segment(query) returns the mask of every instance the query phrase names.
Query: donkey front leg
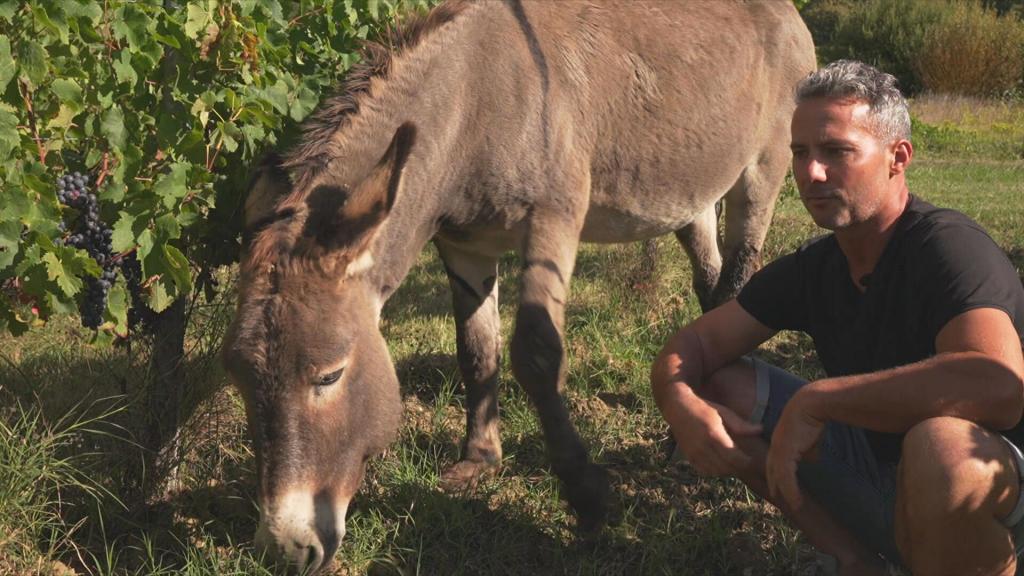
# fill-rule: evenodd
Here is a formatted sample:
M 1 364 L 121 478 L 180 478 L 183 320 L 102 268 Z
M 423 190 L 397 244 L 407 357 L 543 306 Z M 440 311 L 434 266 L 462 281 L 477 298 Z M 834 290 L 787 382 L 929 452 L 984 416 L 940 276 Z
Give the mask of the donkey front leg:
M 577 515 L 579 528 L 585 532 L 593 532 L 604 524 L 610 491 L 608 475 L 602 468 L 589 462 L 587 451 L 570 420 L 568 411 L 560 392 L 564 384 L 566 369 L 566 360 L 563 342 L 564 310 L 578 243 L 579 225 L 556 218 L 542 218 L 534 215 L 524 249 L 520 302 L 511 348 L 512 369 L 517 380 L 525 389 L 537 410 L 554 472 L 562 482 L 564 496 Z
M 453 297 L 459 367 L 466 387 L 466 432 L 460 461 L 443 473 L 441 483 L 443 489 L 453 491 L 472 489 L 480 478 L 493 472 L 501 462 L 502 452 L 498 424 L 498 408 L 497 389 L 500 366 L 500 322 L 498 306 L 497 257 L 469 253 L 439 238 L 435 243 L 446 269 Z

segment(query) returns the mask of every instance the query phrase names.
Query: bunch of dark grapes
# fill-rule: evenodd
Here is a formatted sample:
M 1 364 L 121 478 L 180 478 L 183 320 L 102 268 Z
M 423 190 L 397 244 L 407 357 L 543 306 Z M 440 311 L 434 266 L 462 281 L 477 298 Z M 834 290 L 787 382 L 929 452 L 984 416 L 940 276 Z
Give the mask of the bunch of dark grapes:
M 143 279 L 141 264 L 133 251 L 121 258 L 121 267 L 131 299 L 131 305 L 128 312 L 129 329 L 133 330 L 149 328 L 156 317 L 156 313 L 146 304 L 142 289 Z
M 79 172 L 63 175 L 57 182 L 57 197 L 62 204 L 76 210 L 78 215 L 65 242 L 70 246 L 86 250 L 102 269 L 101 277 L 86 276 L 84 297 L 79 305 L 82 325 L 95 330 L 102 323 L 103 313 L 106 309 L 108 293 L 116 278 L 117 258 L 112 254 L 111 245 L 112 230 L 100 219 L 98 202 L 95 194 L 89 190 L 87 177 Z

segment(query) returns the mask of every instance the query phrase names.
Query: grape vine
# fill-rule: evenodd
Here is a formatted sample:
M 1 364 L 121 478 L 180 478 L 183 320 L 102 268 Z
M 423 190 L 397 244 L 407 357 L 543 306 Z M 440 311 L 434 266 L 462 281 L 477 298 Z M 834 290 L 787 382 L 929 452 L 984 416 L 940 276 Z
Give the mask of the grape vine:
M 270 147 L 282 145 L 297 134 L 296 124 L 312 111 L 324 91 L 336 86 L 344 70 L 358 60 L 358 44 L 391 21 L 396 12 L 429 5 L 436 0 L 350 0 L 319 3 L 304 0 L 140 2 L 132 0 L 27 0 L 0 2 L 0 330 L 19 335 L 59 314 L 80 313 L 82 325 L 94 329 L 93 342 L 109 344 L 175 303 L 212 290 L 210 271 L 238 259 L 241 208 L 251 162 Z

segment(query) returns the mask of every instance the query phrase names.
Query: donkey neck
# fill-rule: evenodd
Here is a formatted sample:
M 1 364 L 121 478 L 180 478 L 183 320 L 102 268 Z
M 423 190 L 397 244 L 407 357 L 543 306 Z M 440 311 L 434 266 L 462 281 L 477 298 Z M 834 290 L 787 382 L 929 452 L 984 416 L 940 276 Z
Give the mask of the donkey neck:
M 369 91 L 361 97 L 359 111 L 350 118 L 348 125 L 334 136 L 332 160 L 325 169 L 324 177 L 343 183 L 351 183 L 369 171 L 379 159 L 400 124 L 411 121 L 417 126 L 417 140 L 402 173 L 401 184 L 393 207 L 377 231 L 363 258 L 365 269 L 362 273 L 364 279 L 379 296 L 382 306 L 408 273 L 424 246 L 437 232 L 446 201 L 451 195 L 460 172 L 455 151 L 463 123 L 459 102 L 450 102 L 452 85 L 457 85 L 460 68 L 447 52 L 452 42 L 460 35 L 474 9 L 470 8 L 456 19 L 426 36 L 420 43 L 395 57 L 386 78 L 372 77 Z

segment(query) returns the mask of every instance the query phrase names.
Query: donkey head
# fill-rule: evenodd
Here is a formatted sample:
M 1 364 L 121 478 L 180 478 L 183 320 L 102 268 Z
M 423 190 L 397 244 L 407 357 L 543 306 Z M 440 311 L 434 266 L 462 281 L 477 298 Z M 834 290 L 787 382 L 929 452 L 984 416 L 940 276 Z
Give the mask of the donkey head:
M 361 274 L 370 261 L 369 246 L 395 201 L 403 168 L 416 135 L 412 125 L 400 126 L 383 158 L 353 186 L 331 183 L 328 177 L 316 179 L 308 191 L 293 190 L 287 174 L 272 162 L 260 168 L 253 182 L 246 208 L 247 246 L 243 257 L 237 314 L 225 339 L 223 357 L 228 373 L 243 397 L 257 464 L 260 520 L 255 542 L 273 559 L 301 572 L 317 570 L 329 563 L 344 534 L 346 510 L 363 477 L 368 458 L 384 450 L 398 430 L 401 405 L 397 378 L 378 325 L 379 297 Z

